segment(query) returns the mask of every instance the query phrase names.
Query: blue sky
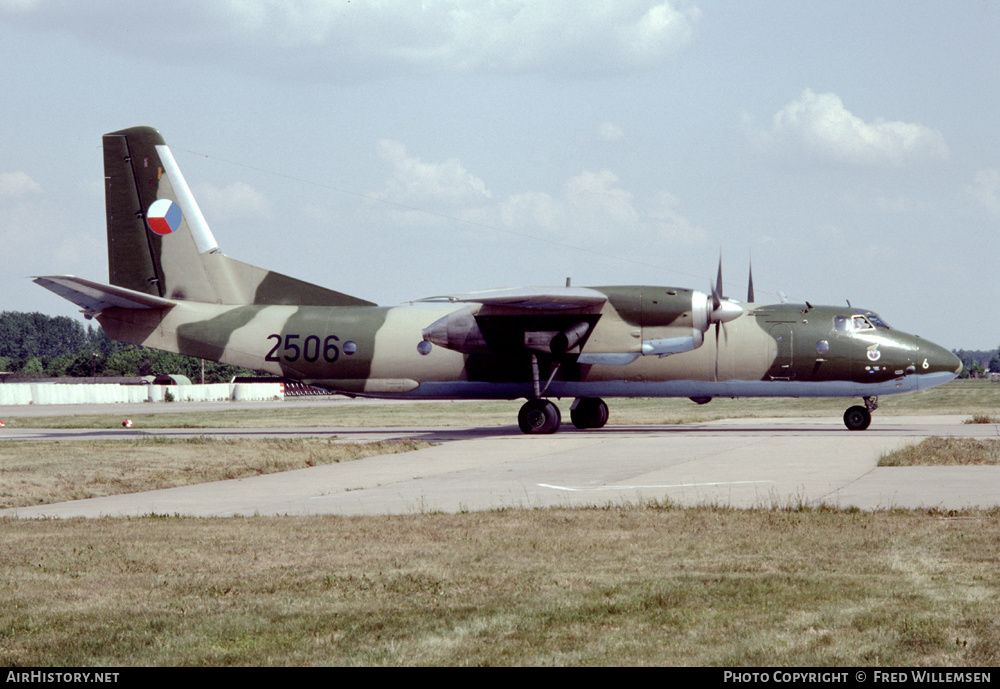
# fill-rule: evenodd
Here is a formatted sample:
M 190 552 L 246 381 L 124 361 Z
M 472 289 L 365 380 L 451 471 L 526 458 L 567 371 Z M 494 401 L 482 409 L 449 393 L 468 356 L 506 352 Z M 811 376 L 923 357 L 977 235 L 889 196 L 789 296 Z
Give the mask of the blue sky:
M 442 293 L 532 285 L 664 284 L 707 289 L 722 254 L 727 295 L 743 299 L 750 259 L 758 298 L 860 305 L 878 311 L 892 325 L 952 348 L 992 348 L 1000 344 L 1000 328 L 992 306 L 1000 301 L 994 258 L 1000 253 L 1000 137 L 996 136 L 1000 67 L 1000 5 L 983 0 L 832 3 L 614 0 L 364 2 L 359 0 L 189 1 L 149 4 L 110 1 L 0 0 L 0 309 L 74 315 L 73 306 L 29 282 L 30 275 L 65 273 L 106 280 L 101 133 L 137 125 L 155 126 L 165 136 L 224 252 L 237 258 L 388 305 Z

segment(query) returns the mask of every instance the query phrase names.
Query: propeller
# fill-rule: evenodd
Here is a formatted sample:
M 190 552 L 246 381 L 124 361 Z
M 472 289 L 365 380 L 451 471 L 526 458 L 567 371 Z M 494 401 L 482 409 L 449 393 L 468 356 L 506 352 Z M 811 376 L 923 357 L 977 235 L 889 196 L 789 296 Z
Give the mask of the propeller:
M 749 271 L 748 290 L 747 303 L 751 304 L 755 302 L 754 293 L 753 281 L 752 274 L 752 258 L 749 262 Z
M 719 324 L 731 321 L 743 314 L 744 310 L 740 305 L 723 297 L 722 276 L 722 262 L 720 257 L 716 283 L 711 289 L 712 307 L 712 311 L 709 317 L 709 321 L 716 324 L 717 328 Z
M 716 347 L 715 366 L 715 379 L 718 381 L 719 336 L 722 324 L 735 319 L 742 315 L 744 311 L 740 305 L 727 299 L 723 295 L 722 268 L 722 260 L 720 255 L 716 282 L 712 289 L 712 310 L 709 320 L 715 324 L 715 343 Z M 728 336 L 726 332 L 726 340 L 728 343 Z

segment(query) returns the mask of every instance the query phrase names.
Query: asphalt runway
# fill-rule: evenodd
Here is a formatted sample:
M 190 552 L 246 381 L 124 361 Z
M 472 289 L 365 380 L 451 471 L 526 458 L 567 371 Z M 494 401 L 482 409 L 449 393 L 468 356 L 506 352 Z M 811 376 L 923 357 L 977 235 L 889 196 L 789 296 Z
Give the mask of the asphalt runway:
M 0 429 L 0 441 L 51 439 L 71 440 L 133 436 L 144 433 L 166 436 L 263 437 L 307 437 L 335 435 L 341 442 L 358 442 L 410 436 L 439 444 L 428 449 L 264 476 L 171 489 L 0 511 L 0 517 L 41 518 L 164 515 L 207 516 L 311 514 L 372 515 L 638 503 L 669 500 L 684 505 L 714 504 L 735 507 L 775 507 L 826 504 L 867 510 L 930 507 L 947 510 L 1000 505 L 1000 467 L 876 467 L 881 453 L 932 436 L 998 437 L 999 426 L 962 424 L 963 416 L 895 417 L 877 415 L 869 431 L 847 432 L 839 418 L 738 419 L 673 426 L 613 426 L 580 432 L 568 424 L 552 436 L 525 436 L 514 426 L 486 428 L 330 428 L 98 430 Z

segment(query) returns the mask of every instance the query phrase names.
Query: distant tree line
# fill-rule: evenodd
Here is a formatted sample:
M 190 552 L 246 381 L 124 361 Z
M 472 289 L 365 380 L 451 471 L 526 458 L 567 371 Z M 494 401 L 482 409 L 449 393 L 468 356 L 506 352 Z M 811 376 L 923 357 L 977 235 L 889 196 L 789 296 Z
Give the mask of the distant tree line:
M 0 372 L 10 372 L 16 377 L 80 377 L 139 376 L 169 374 L 183 374 L 194 382 L 201 382 L 202 360 L 195 358 L 113 341 L 100 328 L 63 316 L 51 317 L 41 313 L 0 312 Z M 254 370 L 205 361 L 205 383 L 228 382 L 235 375 L 254 375 Z
M 1000 348 L 992 350 L 967 350 L 961 349 L 952 351 L 962 361 L 963 367 L 963 371 L 961 377 L 965 378 L 974 377 L 982 377 L 985 373 L 992 372 L 996 373 L 1000 371 Z

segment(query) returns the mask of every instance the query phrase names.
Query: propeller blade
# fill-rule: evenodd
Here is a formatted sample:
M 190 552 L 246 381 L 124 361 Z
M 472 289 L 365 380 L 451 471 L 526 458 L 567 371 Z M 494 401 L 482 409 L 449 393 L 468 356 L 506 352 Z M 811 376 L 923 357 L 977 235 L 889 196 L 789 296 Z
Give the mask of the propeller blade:
M 721 324 L 723 320 L 728 320 L 729 316 L 722 311 L 723 304 L 722 299 L 723 290 L 722 275 L 722 259 L 720 251 L 716 283 L 712 290 L 713 310 L 711 315 L 711 319 L 715 324 L 715 371 L 714 380 L 718 382 L 719 376 L 719 335 Z
M 754 291 L 752 273 L 752 260 L 749 265 L 749 271 L 748 290 L 747 303 L 755 303 L 754 295 Z
M 721 303 L 723 291 L 722 282 L 722 260 L 720 254 L 716 284 L 712 291 L 713 303 L 713 311 L 716 311 L 719 307 Z
M 719 337 L 720 323 L 716 321 L 715 326 L 715 374 L 714 379 L 717 383 L 719 379 Z

